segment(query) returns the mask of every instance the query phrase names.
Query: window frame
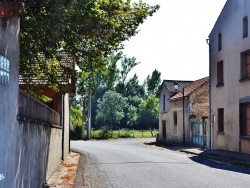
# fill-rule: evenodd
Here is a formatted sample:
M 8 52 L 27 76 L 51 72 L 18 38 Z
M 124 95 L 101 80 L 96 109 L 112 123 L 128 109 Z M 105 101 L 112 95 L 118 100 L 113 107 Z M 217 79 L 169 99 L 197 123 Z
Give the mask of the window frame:
M 218 62 L 217 63 L 217 86 L 216 84 L 217 88 L 219 86 L 223 86 L 224 84 L 224 61 L 223 60 Z
M 240 105 L 240 119 L 239 117 L 240 123 L 240 136 L 245 137 L 249 137 L 250 139 L 250 130 L 249 133 L 247 133 L 247 126 L 249 126 L 249 130 L 250 128 L 250 124 L 248 125 L 247 125 L 247 121 L 248 117 L 250 119 L 248 116 L 247 118 L 247 113 L 250 113 L 250 105 L 250 101 L 244 101 L 246 102 L 241 102 Z M 248 109 L 249 111 L 247 111 Z
M 248 18 L 246 15 L 243 19 L 243 38 L 249 37 L 248 36 Z
M 166 110 L 166 97 L 167 96 L 163 95 L 163 112 L 167 111 Z
M 173 111 L 173 118 L 174 130 L 174 134 L 177 134 L 177 128 L 178 120 L 177 115 L 177 111 Z
M 166 139 L 166 120 L 162 120 L 162 138 L 165 139 Z
M 248 64 L 247 61 L 247 59 L 248 55 L 250 59 L 250 49 L 248 50 L 247 50 L 243 52 L 241 52 L 241 64 L 240 62 L 241 68 L 241 76 L 240 81 L 249 80 L 250 80 L 250 67 L 249 68 L 249 74 L 247 71 L 247 66 L 249 66 L 250 66 L 250 63 L 249 61 L 249 65 L 246 64 Z M 247 75 L 248 73 L 249 75 L 249 76 Z
M 221 51 L 222 49 L 222 33 L 220 33 L 222 32 L 218 33 L 218 51 Z
M 4 56 L 0 55 L 0 84 L 2 84 L 9 85 L 10 79 L 10 61 L 6 58 Z
M 224 108 L 218 108 L 218 116 L 217 121 L 218 127 L 217 125 L 218 130 L 218 134 L 224 134 Z

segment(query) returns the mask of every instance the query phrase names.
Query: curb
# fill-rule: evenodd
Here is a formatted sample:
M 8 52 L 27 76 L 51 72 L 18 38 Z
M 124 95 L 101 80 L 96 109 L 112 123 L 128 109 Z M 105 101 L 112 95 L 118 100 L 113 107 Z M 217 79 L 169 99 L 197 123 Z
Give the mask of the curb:
M 229 159 L 224 157 L 220 157 L 212 155 L 200 153 L 200 154 L 195 153 L 195 152 L 183 150 L 180 150 L 180 152 L 182 152 L 190 154 L 197 155 L 199 157 L 213 160 L 229 164 L 243 167 L 250 168 L 250 162 L 235 160 Z

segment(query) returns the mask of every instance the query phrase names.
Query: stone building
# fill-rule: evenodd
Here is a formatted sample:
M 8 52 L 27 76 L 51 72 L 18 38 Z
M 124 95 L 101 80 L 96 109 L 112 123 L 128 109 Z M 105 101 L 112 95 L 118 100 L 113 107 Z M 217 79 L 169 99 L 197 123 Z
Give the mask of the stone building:
M 188 145 L 193 144 L 201 146 L 207 146 L 208 144 L 209 132 L 207 128 L 207 121 L 209 114 L 209 105 L 208 88 L 209 90 L 208 81 L 208 77 L 206 77 L 192 82 L 180 90 L 178 89 L 179 92 L 173 94 L 168 100 L 168 108 L 167 112 L 160 116 L 160 132 L 161 134 L 160 139 L 170 144 L 184 144 Z

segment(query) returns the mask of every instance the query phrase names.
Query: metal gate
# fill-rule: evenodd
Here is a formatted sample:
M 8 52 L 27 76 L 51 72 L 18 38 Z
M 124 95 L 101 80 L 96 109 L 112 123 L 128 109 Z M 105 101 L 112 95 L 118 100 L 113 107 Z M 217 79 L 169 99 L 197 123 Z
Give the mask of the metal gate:
M 207 139 L 206 141 L 207 137 L 207 122 L 205 121 L 192 121 L 191 124 L 191 141 L 192 145 L 195 145 L 201 147 L 206 147 Z

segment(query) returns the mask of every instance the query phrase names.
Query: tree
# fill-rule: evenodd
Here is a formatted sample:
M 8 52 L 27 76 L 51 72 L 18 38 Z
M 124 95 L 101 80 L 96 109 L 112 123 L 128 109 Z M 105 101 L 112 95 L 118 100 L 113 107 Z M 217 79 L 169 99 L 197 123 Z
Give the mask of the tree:
M 130 3 L 130 0 L 114 0 L 110 1 L 102 0 L 88 0 L 84 1 L 68 0 L 46 0 L 42 1 L 28 0 L 24 0 L 25 7 L 21 14 L 20 43 L 20 73 L 27 84 L 34 84 L 33 79 L 42 77 L 51 88 L 55 89 L 59 88 L 57 67 L 51 70 L 49 64 L 55 64 L 71 74 L 75 74 L 75 72 L 59 64 L 60 60 L 60 50 L 63 50 L 70 58 L 74 60 L 81 70 L 87 72 L 94 72 L 105 66 L 103 58 L 112 52 L 122 48 L 122 42 L 137 34 L 137 28 L 148 16 L 152 16 L 153 13 L 158 10 L 159 6 L 150 6 L 140 1 L 137 3 Z
M 138 62 L 136 62 L 136 58 L 135 57 L 129 58 L 125 56 L 124 56 L 121 61 L 121 66 L 122 68 L 120 72 L 120 79 L 123 84 L 125 83 L 128 73 L 137 65 L 140 63 Z
M 148 74 L 148 76 L 145 82 L 146 82 L 147 93 L 148 95 L 152 94 L 156 94 L 161 83 L 161 73 L 155 69 L 152 73 L 152 74 L 150 77 Z
M 128 122 L 127 122 L 129 126 L 134 128 L 135 125 L 137 121 L 138 117 L 137 108 L 134 106 L 130 105 L 128 109 L 127 118 L 128 116 Z
M 151 94 L 152 95 L 149 95 L 147 99 L 142 101 L 140 105 L 139 112 L 139 120 L 138 118 L 139 128 L 141 129 L 156 128 L 158 124 L 158 120 L 159 104 L 159 100 L 155 95 Z
M 120 121 L 124 116 L 124 110 L 126 106 L 126 98 L 125 98 L 120 94 L 113 91 L 107 91 L 102 98 L 102 100 L 98 100 L 98 106 L 96 120 L 101 122 L 104 124 L 102 125 L 107 125 L 112 127 L 116 127 L 120 122 Z
M 126 91 L 125 93 L 126 97 L 131 96 L 137 96 L 143 98 L 144 98 L 145 94 L 145 90 L 144 86 L 139 84 L 138 77 L 136 73 L 125 85 L 125 91 Z
M 75 106 L 71 106 L 71 114 L 70 118 L 73 126 L 75 131 L 71 132 L 71 138 L 74 139 L 81 139 L 83 138 L 82 123 L 82 111 Z

